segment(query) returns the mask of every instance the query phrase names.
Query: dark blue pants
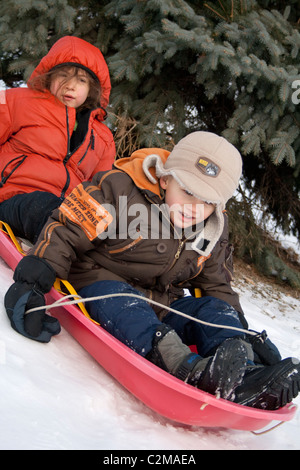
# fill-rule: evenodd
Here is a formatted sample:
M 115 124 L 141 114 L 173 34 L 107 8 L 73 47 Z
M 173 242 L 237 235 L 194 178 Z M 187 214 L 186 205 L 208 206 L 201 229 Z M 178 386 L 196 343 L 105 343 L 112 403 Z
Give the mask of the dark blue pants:
M 58 207 L 62 202 L 60 198 L 48 192 L 35 191 L 31 193 L 19 194 L 5 201 L 0 204 L 0 220 L 9 224 L 15 234 L 15 235 L 23 237 L 34 243 L 37 239 L 39 234 L 46 222 L 52 211 Z
M 152 343 L 157 327 L 161 324 L 154 311 L 148 303 L 147 299 L 143 300 L 130 297 L 112 297 L 102 300 L 87 302 L 86 307 L 90 315 L 95 320 L 106 330 L 119 340 L 144 357 L 152 350 Z M 243 333 L 237 331 L 207 326 L 181 316 L 173 312 L 169 312 L 163 321 L 174 329 L 186 345 L 197 345 L 199 355 L 205 357 L 227 338 L 237 336 L 242 337 Z M 213 297 L 196 298 L 192 297 L 185 297 L 172 303 L 171 307 L 184 313 L 209 323 L 218 324 L 243 328 L 239 320 L 237 312 L 227 303 Z M 116 281 L 99 281 L 80 290 L 79 293 L 83 298 L 120 293 L 143 295 L 129 284 Z

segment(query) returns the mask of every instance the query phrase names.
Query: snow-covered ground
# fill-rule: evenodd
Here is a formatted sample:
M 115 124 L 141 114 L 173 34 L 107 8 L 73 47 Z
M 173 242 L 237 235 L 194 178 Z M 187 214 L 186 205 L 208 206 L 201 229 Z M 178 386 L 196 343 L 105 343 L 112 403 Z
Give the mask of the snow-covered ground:
M 300 449 L 300 409 L 294 419 L 265 434 L 259 436 L 249 432 L 223 429 L 207 429 L 180 425 L 167 420 L 151 411 L 124 389 L 94 361 L 82 347 L 64 330 L 48 344 L 42 344 L 26 339 L 11 329 L 3 305 L 4 294 L 12 282 L 12 271 L 0 260 L 0 421 L 0 449 L 67 450 L 186 450 L 293 450 Z M 262 284 L 254 286 L 241 279 L 236 287 L 240 294 L 242 303 L 251 327 L 260 330 L 266 329 L 270 337 L 278 346 L 283 356 L 295 356 L 300 358 L 300 300 L 284 295 Z M 300 405 L 300 396 L 293 402 Z

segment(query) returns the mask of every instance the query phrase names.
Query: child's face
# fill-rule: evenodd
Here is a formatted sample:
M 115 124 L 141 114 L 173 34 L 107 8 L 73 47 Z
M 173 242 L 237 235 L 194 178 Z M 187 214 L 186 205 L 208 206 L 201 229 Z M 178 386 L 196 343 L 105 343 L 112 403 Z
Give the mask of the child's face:
M 86 100 L 88 96 L 90 87 L 90 83 L 89 78 L 87 72 L 82 69 L 77 69 L 74 74 L 74 67 L 64 67 L 56 72 L 54 76 L 51 79 L 50 88 L 50 92 L 55 96 L 65 105 L 70 107 L 77 108 L 83 104 Z
M 160 178 L 160 185 L 165 191 L 165 203 L 168 205 L 170 213 L 170 221 L 176 226 L 182 228 L 187 228 L 204 221 L 206 219 L 216 210 L 214 205 L 203 202 L 182 188 L 179 184 L 173 177 L 168 176 Z

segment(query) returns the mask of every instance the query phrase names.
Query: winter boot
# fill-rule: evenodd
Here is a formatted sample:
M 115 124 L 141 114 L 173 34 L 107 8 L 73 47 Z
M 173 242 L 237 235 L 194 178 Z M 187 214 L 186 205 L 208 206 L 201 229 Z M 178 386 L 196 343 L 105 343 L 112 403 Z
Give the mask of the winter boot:
M 287 358 L 274 365 L 268 366 L 260 366 L 252 367 L 245 375 L 241 385 L 235 390 L 235 402 L 244 405 L 261 409 L 274 410 L 284 406 L 297 396 L 300 390 L 300 360 L 293 358 Z
M 167 325 L 164 324 L 158 327 L 153 343 L 153 348 L 147 356 L 147 359 L 176 377 L 200 389 L 224 399 L 233 400 L 235 388 L 241 384 L 245 371 L 248 357 L 246 348 L 241 340 L 237 338 L 232 338 L 227 340 L 220 345 L 213 357 L 203 358 L 195 353 L 191 353 L 190 348 L 182 342 L 176 332 Z

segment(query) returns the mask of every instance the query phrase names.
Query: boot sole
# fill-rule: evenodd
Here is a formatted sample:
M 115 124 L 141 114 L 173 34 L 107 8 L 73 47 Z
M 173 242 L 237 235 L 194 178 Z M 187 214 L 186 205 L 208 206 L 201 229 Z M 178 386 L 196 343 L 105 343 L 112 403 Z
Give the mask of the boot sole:
M 247 350 L 239 338 L 229 338 L 218 348 L 215 355 L 211 360 L 201 377 L 197 387 L 205 391 L 214 395 L 218 398 L 221 398 L 233 401 L 235 397 L 235 390 L 242 382 L 245 373 L 247 362 Z
M 272 366 L 261 367 L 253 371 L 246 375 L 243 385 L 236 390 L 236 397 L 235 402 L 244 405 L 261 409 L 275 410 L 284 406 L 297 396 L 300 390 L 300 362 L 296 359 L 288 358 Z

